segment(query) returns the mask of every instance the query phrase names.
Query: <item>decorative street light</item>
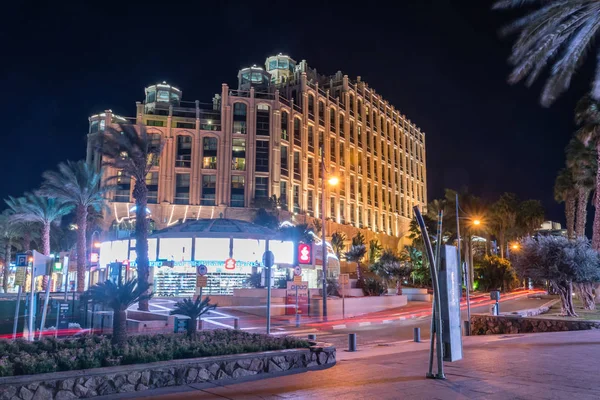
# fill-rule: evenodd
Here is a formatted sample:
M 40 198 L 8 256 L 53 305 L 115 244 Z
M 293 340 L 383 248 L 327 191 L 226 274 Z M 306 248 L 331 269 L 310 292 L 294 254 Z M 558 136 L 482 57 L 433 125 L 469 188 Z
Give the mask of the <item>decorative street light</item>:
M 327 322 L 327 266 L 328 260 L 326 242 L 326 219 L 325 215 L 326 203 L 326 196 L 325 192 L 326 188 L 325 182 L 326 176 L 328 172 L 325 163 L 324 148 L 321 146 L 321 168 L 322 172 L 321 187 L 322 204 L 321 205 L 322 233 L 321 241 L 322 249 L 322 287 L 323 295 L 322 294 L 323 301 L 323 320 Z M 328 180 L 329 185 L 334 186 L 339 183 L 339 178 L 335 176 L 331 176 Z

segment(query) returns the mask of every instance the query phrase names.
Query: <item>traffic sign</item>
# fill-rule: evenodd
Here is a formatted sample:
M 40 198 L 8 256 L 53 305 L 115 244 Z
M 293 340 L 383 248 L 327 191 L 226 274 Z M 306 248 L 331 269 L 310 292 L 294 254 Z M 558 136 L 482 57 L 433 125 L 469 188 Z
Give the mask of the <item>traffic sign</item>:
M 294 275 L 297 276 L 301 276 L 302 274 L 302 268 L 300 266 L 296 266 L 295 268 L 294 266 Z
M 197 276 L 197 278 L 196 287 L 201 288 L 206 287 L 208 282 L 208 277 L 204 275 L 205 276 Z
M 341 285 L 345 285 L 349 284 L 349 274 L 340 274 L 339 277 L 339 282 Z
M 268 268 L 272 267 L 274 264 L 274 254 L 271 250 L 264 252 L 262 260 L 264 266 Z
M 294 284 L 301 284 L 302 282 L 302 278 L 303 280 L 302 276 L 296 275 L 295 275 L 293 280 Z
M 199 276 L 203 276 L 207 274 L 208 271 L 206 265 L 205 265 L 202 264 L 197 267 L 197 273 Z
M 26 279 L 26 267 L 17 267 L 16 269 L 14 285 L 19 286 L 24 286 Z
M 25 253 L 19 253 L 17 254 L 16 255 L 16 266 L 19 267 L 27 267 L 28 265 L 27 258 L 27 254 Z

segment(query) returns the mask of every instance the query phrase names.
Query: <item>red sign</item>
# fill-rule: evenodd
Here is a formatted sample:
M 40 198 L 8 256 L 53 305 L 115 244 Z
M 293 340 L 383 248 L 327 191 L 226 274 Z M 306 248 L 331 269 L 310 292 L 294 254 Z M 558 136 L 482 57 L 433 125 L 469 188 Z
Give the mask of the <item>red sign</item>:
M 227 269 L 232 270 L 236 268 L 236 260 L 232 258 L 227 258 L 229 259 L 225 260 L 225 269 Z
M 301 264 L 312 264 L 312 250 L 310 245 L 301 243 L 298 246 L 298 263 Z

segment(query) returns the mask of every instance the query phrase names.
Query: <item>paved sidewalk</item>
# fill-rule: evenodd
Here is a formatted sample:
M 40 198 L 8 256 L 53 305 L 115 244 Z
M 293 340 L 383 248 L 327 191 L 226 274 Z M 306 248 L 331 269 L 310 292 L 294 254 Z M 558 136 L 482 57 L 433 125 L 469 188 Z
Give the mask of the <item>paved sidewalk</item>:
M 353 353 L 338 351 L 338 363 L 335 367 L 325 370 L 242 383 L 223 387 L 199 388 L 187 388 L 190 392 L 176 392 L 172 388 L 170 394 L 155 392 L 152 398 L 164 400 L 189 399 L 416 399 L 600 399 L 600 382 L 597 365 L 600 358 L 600 331 L 580 331 L 522 335 L 477 336 L 465 338 L 464 359 L 458 362 L 445 364 L 447 380 L 443 381 L 425 379 L 428 357 L 428 343 L 398 342 L 386 347 L 372 347 Z

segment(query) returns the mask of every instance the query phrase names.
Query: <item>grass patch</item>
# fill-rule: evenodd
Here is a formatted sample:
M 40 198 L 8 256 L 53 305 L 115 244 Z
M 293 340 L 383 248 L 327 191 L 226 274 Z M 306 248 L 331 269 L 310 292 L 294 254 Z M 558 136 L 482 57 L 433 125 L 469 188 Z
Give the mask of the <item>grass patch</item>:
M 129 337 L 125 346 L 117 347 L 110 344 L 110 337 L 91 335 L 78 338 L 64 339 L 47 338 L 34 342 L 19 340 L 14 341 L 0 340 L 0 376 L 25 375 L 122 365 L 137 364 L 181 359 L 247 353 L 309 347 L 308 341 L 287 337 L 282 338 L 231 330 L 213 330 L 199 333 L 194 339 L 183 334 L 141 335 Z
M 582 303 L 578 299 L 574 298 L 573 303 L 575 310 L 579 317 L 568 317 L 560 315 L 561 313 L 561 305 L 560 301 L 555 304 L 550 308 L 548 312 L 542 315 L 537 316 L 534 318 L 554 319 L 558 319 L 568 321 L 577 321 L 600 320 L 600 307 L 595 310 L 584 310 Z

